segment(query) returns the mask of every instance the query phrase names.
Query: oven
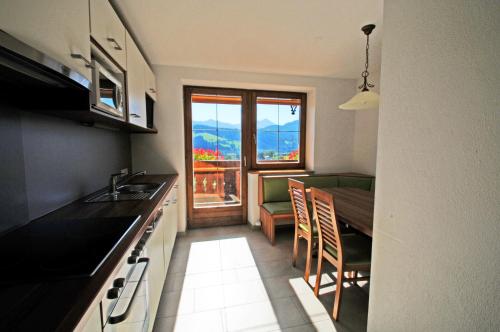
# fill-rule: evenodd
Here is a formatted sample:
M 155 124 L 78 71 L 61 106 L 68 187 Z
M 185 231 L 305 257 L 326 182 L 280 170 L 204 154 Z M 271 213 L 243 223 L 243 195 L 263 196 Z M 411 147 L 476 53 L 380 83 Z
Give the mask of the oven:
M 101 303 L 102 307 L 103 327 L 103 332 L 116 332 L 123 331 L 144 332 L 148 331 L 150 321 L 149 298 L 148 276 L 150 259 L 147 256 L 146 246 L 150 233 L 147 231 L 126 259 L 112 282 L 109 286 L 106 294 Z
M 91 107 L 99 111 L 120 119 L 125 120 L 125 93 L 124 72 L 116 65 L 104 54 L 94 46 L 92 48 L 92 62 L 91 60 L 92 74 Z

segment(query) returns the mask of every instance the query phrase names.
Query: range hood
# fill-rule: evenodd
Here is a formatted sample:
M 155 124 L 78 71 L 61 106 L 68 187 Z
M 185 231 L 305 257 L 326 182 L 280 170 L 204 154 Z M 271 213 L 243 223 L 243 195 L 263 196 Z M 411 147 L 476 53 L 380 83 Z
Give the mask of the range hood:
M 79 73 L 60 63 L 49 56 L 15 38 L 0 29 L 0 70 L 2 82 L 11 79 L 15 82 L 18 80 L 29 81 L 31 79 L 56 87 L 80 86 L 87 89 L 91 88 L 91 82 Z
M 91 83 L 86 77 L 49 56 L 15 38 L 0 29 L 0 94 L 2 101 L 24 108 L 32 108 L 51 109 L 64 108 L 72 109 L 76 107 L 88 107 L 88 99 Z

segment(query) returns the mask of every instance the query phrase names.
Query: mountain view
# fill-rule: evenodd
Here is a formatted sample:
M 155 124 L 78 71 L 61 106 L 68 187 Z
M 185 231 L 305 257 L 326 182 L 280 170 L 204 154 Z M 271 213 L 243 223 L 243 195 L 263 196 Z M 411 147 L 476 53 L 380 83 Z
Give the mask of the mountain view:
M 210 150 L 214 152 L 218 150 L 218 155 L 225 160 L 240 160 L 240 149 L 241 133 L 239 124 L 226 123 L 210 119 L 202 121 L 193 121 L 193 148 L 197 151 L 201 151 Z M 300 124 L 299 120 L 292 121 L 282 125 L 278 125 L 267 119 L 263 119 L 257 123 L 257 151 L 259 160 L 296 159 L 297 154 L 293 152 L 299 149 L 299 136 Z

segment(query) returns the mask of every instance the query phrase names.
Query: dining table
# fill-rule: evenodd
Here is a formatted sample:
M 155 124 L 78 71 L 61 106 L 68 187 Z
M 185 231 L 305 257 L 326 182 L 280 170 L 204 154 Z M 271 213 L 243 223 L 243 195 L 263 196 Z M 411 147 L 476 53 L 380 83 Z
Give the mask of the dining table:
M 344 223 L 370 237 L 373 237 L 373 222 L 374 200 L 374 192 L 363 190 L 358 188 L 346 187 L 326 187 L 324 188 L 317 188 L 319 189 L 332 194 L 334 203 L 335 214 L 338 220 L 339 221 Z M 307 199 L 311 200 L 310 190 L 307 190 Z

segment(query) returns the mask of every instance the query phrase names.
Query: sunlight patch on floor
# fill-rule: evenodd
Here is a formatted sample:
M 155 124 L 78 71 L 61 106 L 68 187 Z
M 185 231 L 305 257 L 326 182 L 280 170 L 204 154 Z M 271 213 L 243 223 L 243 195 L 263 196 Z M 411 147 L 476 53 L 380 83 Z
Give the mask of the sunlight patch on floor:
M 289 279 L 290 284 L 301 304 L 307 314 L 310 321 L 318 332 L 329 331 L 337 331 L 331 319 L 330 314 L 325 308 L 318 298 L 316 298 L 312 289 L 303 278 L 302 277 Z M 321 284 L 331 282 L 331 277 L 328 281 L 329 276 L 322 275 L 322 280 Z M 316 278 L 310 278 L 310 282 L 313 286 Z
M 280 330 L 279 323 L 248 244 L 246 238 L 241 237 L 220 240 L 195 242 L 191 244 L 173 332 L 195 331 L 273 331 Z
M 321 276 L 321 282 L 320 286 L 319 295 L 323 295 L 328 293 L 332 293 L 335 291 L 336 285 L 337 272 L 332 272 L 328 273 L 323 273 Z M 312 288 L 314 288 L 316 280 L 316 275 L 311 275 L 309 279 L 309 283 Z M 368 283 L 368 281 L 358 281 L 357 284 L 360 287 L 362 287 Z M 344 282 L 343 284 L 344 288 L 348 288 L 354 285 L 350 282 Z

